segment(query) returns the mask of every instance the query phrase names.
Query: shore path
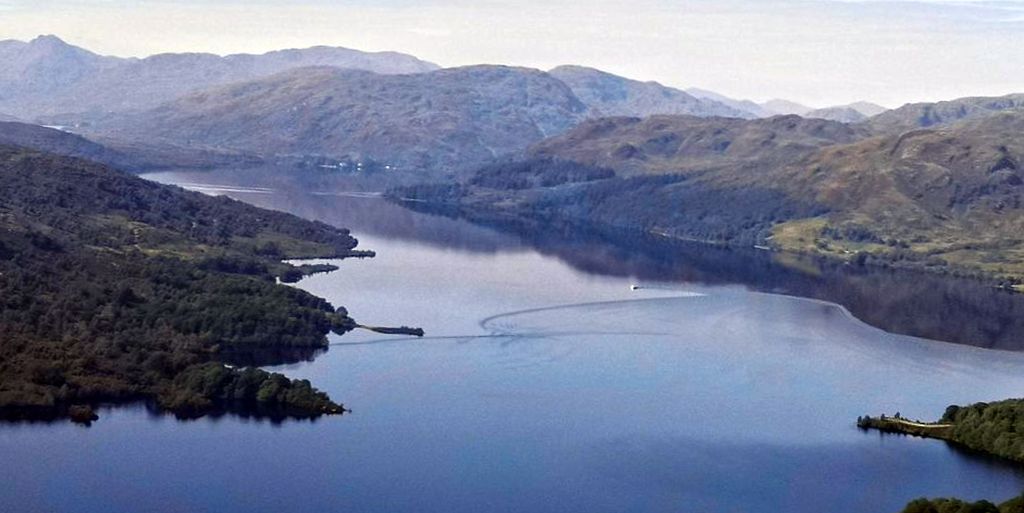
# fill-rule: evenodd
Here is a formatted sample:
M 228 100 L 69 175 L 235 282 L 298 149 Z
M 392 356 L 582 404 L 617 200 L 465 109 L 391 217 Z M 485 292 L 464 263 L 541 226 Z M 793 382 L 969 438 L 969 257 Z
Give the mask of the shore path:
M 929 428 L 936 429 L 953 427 L 953 424 L 925 423 L 890 417 L 886 417 L 883 421 L 915 427 L 928 429 Z

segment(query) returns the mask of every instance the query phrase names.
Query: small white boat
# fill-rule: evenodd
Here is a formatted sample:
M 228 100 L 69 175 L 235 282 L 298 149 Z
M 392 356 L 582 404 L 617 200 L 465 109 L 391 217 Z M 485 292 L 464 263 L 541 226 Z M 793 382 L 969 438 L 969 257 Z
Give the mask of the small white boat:
M 635 291 L 640 289 L 640 286 L 636 284 L 632 284 L 630 287 L 631 290 Z

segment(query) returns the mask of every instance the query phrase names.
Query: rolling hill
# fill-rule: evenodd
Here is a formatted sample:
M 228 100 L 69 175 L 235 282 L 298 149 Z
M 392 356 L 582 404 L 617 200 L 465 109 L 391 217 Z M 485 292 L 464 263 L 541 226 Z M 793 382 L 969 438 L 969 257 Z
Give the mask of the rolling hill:
M 877 133 L 891 133 L 948 124 L 967 119 L 974 119 L 987 116 L 995 112 L 1006 110 L 1015 110 L 1024 107 L 1024 94 L 1013 94 L 999 97 L 969 97 L 933 103 L 919 103 L 909 104 L 871 117 L 865 124 Z
M 141 172 L 165 169 L 202 169 L 238 166 L 249 167 L 261 164 L 261 160 L 251 155 L 214 149 L 189 149 L 166 145 L 159 145 L 143 142 L 130 144 L 119 141 L 113 141 L 103 144 L 69 132 L 32 124 L 0 121 L 0 144 L 21 147 L 62 156 L 82 158 L 101 163 L 126 171 Z
M 589 121 L 564 134 L 532 146 L 524 161 L 484 168 L 463 185 L 411 187 L 395 191 L 394 195 L 454 206 L 474 218 L 495 215 L 567 220 L 641 231 L 690 240 L 743 245 L 764 244 L 776 222 L 820 215 L 827 209 L 802 195 L 791 195 L 775 181 L 779 169 L 809 157 L 822 148 L 858 140 L 864 132 L 843 123 L 788 116 L 753 120 L 683 116 L 655 116 L 648 118 L 609 118 Z M 517 184 L 553 182 L 543 177 L 558 173 L 566 176 L 547 186 L 523 188 Z M 566 163 L 581 164 L 592 171 L 575 170 L 566 174 Z M 498 177 L 515 178 L 503 183 Z M 614 171 L 610 177 L 603 169 Z
M 590 121 L 565 134 L 533 145 L 523 165 L 541 177 L 564 167 L 563 160 L 613 172 L 613 176 L 575 173 L 578 179 L 546 187 L 515 188 L 495 180 L 472 179 L 457 187 L 405 189 L 397 194 L 454 206 L 468 215 L 558 218 L 639 230 L 670 237 L 726 244 L 760 245 L 857 261 L 999 276 L 1017 284 L 1024 276 L 1024 208 L 1022 204 L 1024 147 L 1017 135 L 1024 129 L 1024 112 L 1010 110 L 934 128 L 878 136 L 859 126 L 793 116 L 754 120 L 704 119 L 681 116 L 652 117 L 645 120 L 618 118 Z M 519 169 L 517 183 L 523 183 L 524 170 Z M 544 179 L 534 178 L 525 183 L 542 184 Z
M 823 149 L 801 165 L 792 167 L 779 178 L 794 192 L 803 191 L 831 209 L 827 218 L 778 226 L 776 232 L 782 246 L 841 255 L 859 251 L 931 260 L 933 264 L 961 264 L 999 275 L 1024 276 L 1024 248 L 1020 234 L 1024 224 L 1021 196 L 1024 192 L 1021 165 L 1024 147 L 1017 135 L 1024 127 L 1024 112 L 1007 111 L 942 127 L 916 130 Z
M 768 169 L 796 160 L 820 147 L 855 141 L 864 135 L 865 131 L 838 122 L 789 116 L 750 120 L 730 118 L 701 118 L 690 116 L 653 116 L 646 118 L 608 118 L 589 121 L 567 133 L 538 143 L 528 151 L 534 157 L 551 157 L 610 167 L 627 174 L 683 174 L 721 170 L 741 175 L 745 169 Z

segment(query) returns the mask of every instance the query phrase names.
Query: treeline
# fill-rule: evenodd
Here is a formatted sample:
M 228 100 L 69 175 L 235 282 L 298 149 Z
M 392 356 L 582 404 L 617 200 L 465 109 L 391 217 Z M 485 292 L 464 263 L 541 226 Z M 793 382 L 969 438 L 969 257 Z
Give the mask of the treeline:
M 518 163 L 506 163 L 481 169 L 464 184 L 428 184 L 399 188 L 389 192 L 389 197 L 445 205 L 471 218 L 485 218 L 490 216 L 515 217 L 526 219 L 567 221 L 647 232 L 676 238 L 740 246 L 764 244 L 777 223 L 792 219 L 818 216 L 827 211 L 819 205 L 795 200 L 779 191 L 767 188 L 714 186 L 679 174 L 668 174 L 619 177 L 611 170 L 557 160 L 531 160 Z
M 615 172 L 607 168 L 587 165 L 573 161 L 544 157 L 520 161 L 504 162 L 492 164 L 479 169 L 469 181 L 470 185 L 494 189 L 517 190 L 545 187 L 553 187 L 570 183 L 586 182 L 607 179 L 615 177 Z
M 1020 463 L 1024 462 L 1024 399 L 1013 399 L 990 403 L 978 403 L 968 406 L 949 406 L 940 420 L 934 424 L 921 424 L 917 421 L 907 422 L 899 417 L 861 417 L 857 419 L 859 427 L 939 439 L 977 451 Z M 968 502 L 953 498 L 928 499 L 922 498 L 911 501 L 901 513 L 1024 513 L 1024 494 L 998 505 L 986 500 Z
M 979 403 L 964 407 L 950 406 L 942 417 L 942 422 L 953 424 L 951 436 L 952 440 L 971 449 L 977 450 L 1015 461 L 1024 463 L 1024 399 L 1012 399 L 991 403 Z
M 948 407 L 939 421 L 934 424 L 918 425 L 906 422 L 898 416 L 888 418 L 884 415 L 878 418 L 867 416 L 857 418 L 859 427 L 940 439 L 977 451 L 1020 463 L 1024 463 L 1024 399 L 1009 399 L 991 403 L 978 403 L 968 406 L 953 405 Z
M 942 498 L 936 499 L 919 498 L 911 502 L 903 509 L 901 513 L 1024 513 L 1024 496 L 1019 496 L 997 505 L 984 499 L 976 502 L 967 502 L 957 499 Z
M 300 269 L 281 263 L 279 259 L 303 256 L 326 257 L 348 255 L 356 244 L 347 231 L 219 198 L 213 198 L 149 182 L 87 162 L 0 147 L 0 417 L 11 419 L 71 416 L 86 422 L 93 417 L 91 406 L 101 402 L 142 399 L 186 417 L 216 410 L 307 416 L 341 412 L 341 407 L 309 384 L 259 370 L 226 368 L 222 363 L 268 360 L 265 355 L 290 348 L 312 351 L 326 346 L 326 333 L 350 331 L 355 325 L 345 310 L 301 290 L 276 284 L 274 279 L 294 269 L 299 273 L 329 270 L 322 266 Z
M 172 247 L 183 239 L 192 246 L 205 244 L 276 257 L 293 258 L 324 256 L 346 256 L 358 243 L 346 230 L 315 221 L 308 221 L 289 214 L 261 209 L 223 196 L 213 197 L 140 179 L 118 171 L 84 161 L 0 146 L 0 170 L 4 174 L 0 186 L 1 210 L 12 220 L 20 220 L 40 231 L 55 230 L 76 242 L 113 247 L 141 244 L 156 247 Z
M 197 416 L 216 408 L 234 407 L 246 412 L 270 417 L 307 416 L 342 413 L 344 408 L 331 401 L 327 395 L 313 388 L 308 380 L 290 380 L 283 375 L 252 368 L 239 371 L 214 363 L 209 363 L 190 367 L 175 377 L 171 386 L 158 396 L 158 402 L 162 407 L 176 412 L 181 416 Z
M 772 189 L 713 187 L 691 178 L 671 174 L 665 175 L 631 177 L 600 181 L 564 191 L 550 190 L 531 201 L 527 209 L 620 228 L 635 229 L 675 237 L 729 245 L 748 246 L 764 243 L 775 223 L 799 217 L 819 215 L 823 211 L 814 205 L 793 200 Z
M 859 427 L 876 429 L 944 440 L 980 452 L 1024 464 L 1024 399 L 1011 399 L 992 403 L 978 403 L 968 406 L 949 406 L 936 424 L 920 424 L 916 422 L 905 422 L 898 417 L 861 417 L 857 419 Z M 971 503 L 956 499 L 918 499 L 908 504 L 902 513 L 1024 513 L 1024 494 L 997 506 L 986 500 Z

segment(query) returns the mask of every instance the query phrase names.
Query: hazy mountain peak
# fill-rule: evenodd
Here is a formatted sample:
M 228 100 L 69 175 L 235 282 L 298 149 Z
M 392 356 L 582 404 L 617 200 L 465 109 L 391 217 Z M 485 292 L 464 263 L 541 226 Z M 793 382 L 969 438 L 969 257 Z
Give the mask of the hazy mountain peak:
M 750 118 L 751 114 L 743 110 L 712 100 L 698 98 L 684 91 L 663 85 L 653 81 L 642 82 L 615 75 L 601 70 L 577 65 L 563 65 L 552 69 L 549 73 L 569 86 L 576 95 L 590 110 L 590 117 L 611 116 L 628 116 L 643 117 L 660 114 L 685 114 L 705 117 L 712 116 Z
M 804 117 L 831 120 L 846 123 L 854 123 L 862 121 L 868 118 L 865 114 L 849 106 L 837 106 L 820 109 L 816 109 L 803 114 Z
M 713 91 L 699 88 L 688 88 L 686 92 L 698 98 L 715 101 L 745 112 L 750 113 L 750 117 L 768 117 L 775 114 L 769 111 L 760 105 L 750 100 L 737 100 Z
M 860 122 L 889 110 L 889 109 L 873 103 L 861 101 L 845 105 L 841 105 L 812 110 L 801 115 L 805 117 L 825 119 L 847 123 L 853 123 Z
M 76 121 L 86 120 L 99 114 L 149 108 L 201 89 L 269 76 L 282 71 L 306 66 L 328 66 L 351 69 L 362 69 L 384 74 L 419 73 L 438 69 L 438 65 L 398 52 L 363 52 L 346 48 L 319 46 L 313 48 L 280 50 L 258 55 L 238 54 L 224 57 L 208 53 L 165 53 L 143 58 L 104 57 L 67 43 L 54 35 L 42 35 L 28 42 L 12 41 L 0 42 L 0 110 L 25 119 L 51 118 L 55 116 Z
M 774 114 L 783 115 L 793 114 L 802 116 L 816 109 L 791 101 L 782 99 L 773 99 L 761 104 L 761 106 Z
M 853 109 L 868 117 L 872 117 L 887 111 L 891 109 L 871 102 L 863 101 L 858 101 L 846 106 Z
M 55 59 L 66 58 L 76 58 L 101 59 L 102 57 L 94 53 L 70 44 L 55 35 L 40 35 L 28 42 L 22 44 L 23 57 L 28 58 L 42 59 L 47 58 Z
M 45 35 L 40 35 L 28 42 L 30 45 L 47 46 L 52 46 L 69 47 L 71 46 L 56 35 L 49 34 Z

